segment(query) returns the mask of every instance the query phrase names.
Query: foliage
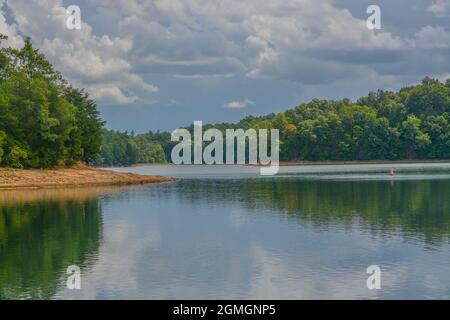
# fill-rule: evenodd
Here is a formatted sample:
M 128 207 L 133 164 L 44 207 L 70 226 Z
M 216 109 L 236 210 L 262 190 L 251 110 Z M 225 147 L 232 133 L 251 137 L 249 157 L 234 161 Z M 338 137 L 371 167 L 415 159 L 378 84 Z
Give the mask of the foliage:
M 338 101 L 322 100 L 314 100 L 278 114 L 271 114 L 260 117 L 249 116 L 237 123 L 223 123 L 203 126 L 204 131 L 210 128 L 217 128 L 224 134 L 226 129 L 267 129 L 276 128 L 280 130 L 280 159 L 285 160 L 388 160 L 411 159 L 450 159 L 450 79 L 444 83 L 426 77 L 421 84 L 404 88 L 398 92 L 384 91 L 372 92 L 355 102 L 346 99 Z M 170 139 L 170 133 L 149 133 L 142 135 L 163 146 L 166 159 L 170 161 L 170 151 L 173 145 Z M 188 129 L 193 132 L 192 124 Z
M 101 137 L 103 125 L 95 104 L 83 90 L 76 89 L 67 83 L 39 51 L 33 48 L 31 41 L 27 39 L 22 49 L 4 48 L 0 49 L 0 166 L 7 166 L 19 168 L 53 167 L 62 161 L 73 163 L 77 161 L 91 162 L 96 159 L 101 143 Z
M 162 163 L 166 162 L 166 156 L 163 148 L 161 144 L 153 135 L 153 133 L 149 133 L 141 135 L 128 134 L 128 132 L 123 133 L 115 131 L 109 131 L 105 130 L 103 137 L 103 142 L 100 150 L 100 154 L 95 164 L 101 166 L 122 166 L 139 163 Z M 170 135 L 164 139 L 170 139 Z
M 171 141 L 169 132 L 150 132 L 138 135 L 105 130 L 95 103 L 84 90 L 74 88 L 60 75 L 39 51 L 33 48 L 29 38 L 21 49 L 6 48 L 0 49 L 0 165 L 21 168 L 51 167 L 63 162 L 70 164 L 80 161 L 106 166 L 139 163 L 157 163 L 170 161 L 171 148 L 177 143 Z M 450 78 L 445 83 L 426 77 L 421 84 L 403 88 L 399 92 L 385 91 L 372 92 L 354 102 L 348 99 L 337 101 L 316 99 L 281 113 L 258 117 L 248 116 L 236 124 L 225 123 L 205 125 L 203 129 L 216 128 L 225 133 L 225 129 L 270 129 L 275 128 L 280 130 L 280 160 L 347 160 L 450 159 Z M 6 37 L 0 35 L 0 41 Z M 193 130 L 192 124 L 188 129 Z

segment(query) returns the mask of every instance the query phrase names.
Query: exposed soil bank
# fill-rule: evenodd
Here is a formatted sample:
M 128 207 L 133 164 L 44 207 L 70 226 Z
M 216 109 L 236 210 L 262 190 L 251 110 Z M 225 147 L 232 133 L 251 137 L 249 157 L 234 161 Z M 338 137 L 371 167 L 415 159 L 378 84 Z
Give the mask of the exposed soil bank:
M 92 168 L 84 166 L 80 168 L 63 168 L 44 170 L 39 170 L 33 169 L 29 170 L 15 169 L 0 169 L 0 190 L 9 189 L 30 189 L 64 187 L 106 186 L 127 185 L 168 182 L 175 181 L 174 178 L 158 176 L 147 176 L 130 173 L 124 173 Z

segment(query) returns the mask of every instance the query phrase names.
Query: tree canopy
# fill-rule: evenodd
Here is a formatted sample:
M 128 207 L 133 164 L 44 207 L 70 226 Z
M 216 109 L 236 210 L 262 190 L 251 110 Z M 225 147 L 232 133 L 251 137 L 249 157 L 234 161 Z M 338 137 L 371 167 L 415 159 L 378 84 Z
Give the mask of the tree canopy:
M 70 164 L 80 161 L 103 166 L 128 165 L 135 163 L 158 163 L 170 161 L 171 148 L 176 144 L 171 141 L 169 132 L 152 132 L 136 135 L 132 133 L 105 130 L 95 103 L 83 89 L 78 89 L 69 84 L 42 54 L 32 46 L 28 38 L 21 49 L 5 48 L 0 49 L 0 166 L 20 168 L 42 168 L 51 167 L 63 162 Z M 444 82 L 427 77 L 420 84 L 403 88 L 397 92 L 380 90 L 370 93 L 354 102 L 348 99 L 338 100 L 313 100 L 281 113 L 262 116 L 249 116 L 236 123 L 224 123 L 204 125 L 203 129 L 216 128 L 225 133 L 225 129 L 280 129 L 280 160 L 388 160 L 411 159 L 450 159 L 450 79 Z M 0 35 L 0 41 L 6 38 Z M 193 130 L 192 124 L 188 129 Z
M 17 168 L 48 168 L 64 162 L 70 164 L 80 161 L 88 163 L 93 162 L 97 157 L 101 145 L 103 124 L 95 102 L 91 100 L 85 91 L 72 87 L 40 52 L 32 46 L 30 39 L 26 39 L 24 46 L 20 49 L 6 48 L 0 49 L 0 166 L 5 166 Z
M 224 123 L 204 125 L 202 129 L 217 128 L 224 134 L 226 129 L 280 129 L 280 160 L 389 160 L 412 159 L 450 159 L 450 79 L 444 83 L 427 77 L 420 84 L 403 88 L 397 92 L 379 90 L 359 99 L 355 102 L 345 99 L 337 101 L 316 99 L 283 112 L 259 117 L 249 116 L 237 123 Z M 170 162 L 170 151 L 173 145 L 170 140 L 170 133 L 156 133 L 150 132 L 137 137 L 149 140 L 161 145 L 164 150 L 166 160 Z M 118 164 L 123 161 L 114 161 L 114 152 L 104 144 L 103 157 L 110 157 L 110 162 Z M 192 124 L 188 129 L 193 132 Z M 129 158 L 128 163 L 133 162 Z

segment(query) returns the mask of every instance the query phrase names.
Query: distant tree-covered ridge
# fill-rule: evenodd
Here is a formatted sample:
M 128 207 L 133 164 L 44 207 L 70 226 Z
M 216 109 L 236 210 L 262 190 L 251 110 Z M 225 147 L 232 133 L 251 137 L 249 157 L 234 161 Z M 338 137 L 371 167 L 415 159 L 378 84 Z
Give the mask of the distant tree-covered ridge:
M 450 79 L 444 83 L 427 77 L 418 85 L 406 87 L 397 92 L 379 90 L 359 99 L 355 103 L 347 99 L 335 101 L 317 99 L 281 113 L 258 117 L 249 116 L 237 123 L 223 123 L 203 126 L 203 129 L 216 128 L 225 133 L 225 129 L 280 129 L 280 160 L 392 160 L 415 159 L 450 159 Z M 170 133 L 148 133 L 140 135 L 107 131 L 102 145 L 99 164 L 110 165 L 122 165 L 140 162 L 159 162 L 164 155 L 164 161 L 170 161 L 170 155 L 174 142 L 170 142 Z M 153 151 L 151 158 L 139 155 L 139 146 L 145 144 Z M 193 126 L 187 128 L 192 132 Z
M 170 132 L 151 132 L 138 134 L 105 130 L 95 103 L 84 90 L 72 87 L 40 52 L 32 47 L 31 40 L 26 40 L 22 49 L 0 48 L 0 167 L 29 168 L 48 168 L 62 163 L 71 164 L 79 161 L 104 166 L 170 162 L 171 149 L 177 143 L 172 141 Z M 203 125 L 204 130 L 215 127 L 225 133 L 225 129 L 280 129 L 280 160 L 389 160 L 412 159 L 450 159 L 450 79 L 444 83 L 427 77 L 418 85 L 406 87 L 397 92 L 379 90 L 357 100 L 314 100 L 283 112 L 259 117 L 249 116 L 237 123 L 226 123 Z M 0 34 L 0 41 L 6 38 Z M 193 131 L 192 124 L 188 129 Z
M 21 49 L 5 48 L 0 49 L 0 167 L 29 168 L 48 168 L 64 162 L 68 164 L 80 161 L 91 163 L 97 159 L 102 140 L 103 124 L 95 103 L 84 90 L 76 89 L 63 79 L 60 73 L 54 70 L 52 64 L 38 50 L 34 49 L 29 38 Z M 6 36 L 0 36 L 0 40 L 4 40 Z
M 135 135 L 134 133 L 111 131 L 105 129 L 103 136 L 103 143 L 102 143 L 99 156 L 94 164 L 98 166 L 123 166 L 142 163 L 165 163 L 169 159 L 172 146 L 171 137 L 171 133 L 156 133 L 150 132 L 145 134 Z

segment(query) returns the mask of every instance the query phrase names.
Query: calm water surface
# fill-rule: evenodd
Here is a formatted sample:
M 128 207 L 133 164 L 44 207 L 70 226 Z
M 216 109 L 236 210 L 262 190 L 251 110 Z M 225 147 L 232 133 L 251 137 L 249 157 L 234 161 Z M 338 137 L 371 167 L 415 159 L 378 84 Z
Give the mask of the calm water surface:
M 86 189 L 0 192 L 0 299 L 29 298 L 78 299 L 114 299 L 127 298 L 150 299 L 254 299 L 415 298 L 450 299 L 450 164 L 395 165 L 396 175 L 391 178 L 387 173 L 393 165 L 302 166 L 284 167 L 276 177 L 260 177 L 254 167 L 152 166 L 115 169 L 146 174 L 172 175 L 180 178 L 177 183 L 108 189 Z M 382 273 L 382 290 L 368 290 L 366 286 L 366 268 L 371 264 L 380 265 Z M 65 269 L 74 263 L 81 268 L 81 290 L 67 290 Z

